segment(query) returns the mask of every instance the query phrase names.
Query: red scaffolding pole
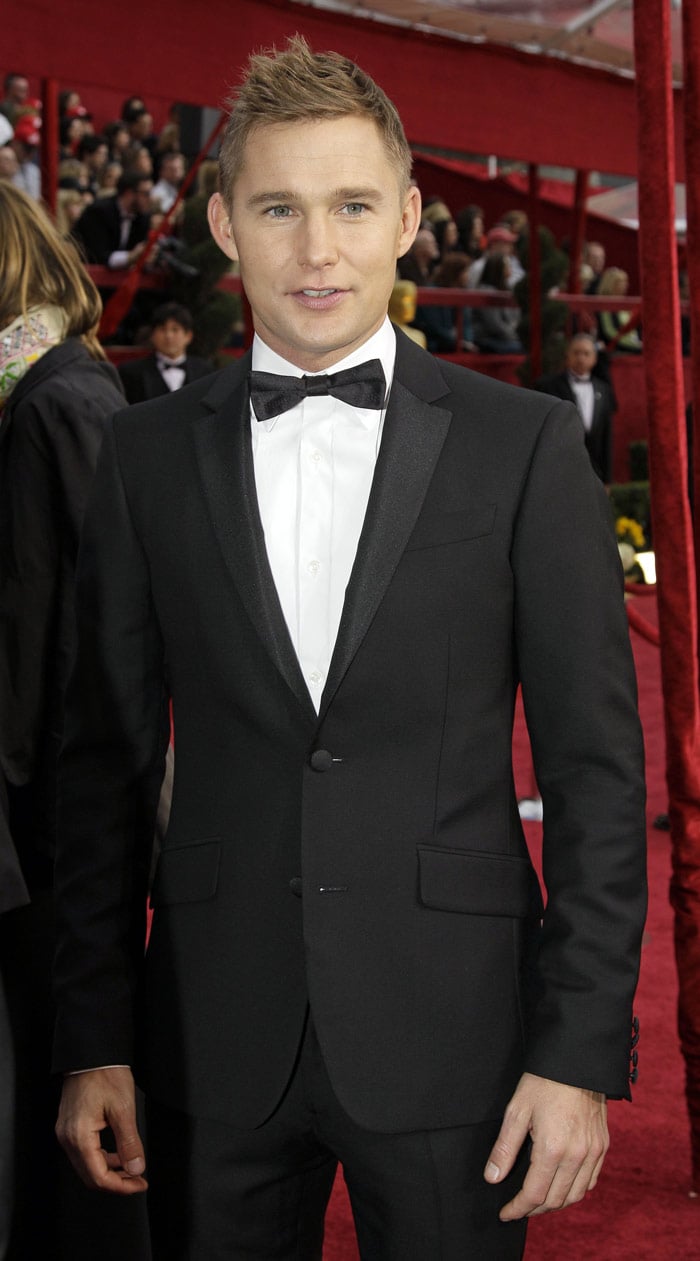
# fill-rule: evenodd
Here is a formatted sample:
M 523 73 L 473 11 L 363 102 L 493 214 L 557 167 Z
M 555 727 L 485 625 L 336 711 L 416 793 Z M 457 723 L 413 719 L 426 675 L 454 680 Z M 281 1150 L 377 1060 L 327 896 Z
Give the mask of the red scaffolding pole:
M 667 749 L 667 773 L 672 850 L 671 900 L 674 910 L 675 945 L 679 982 L 679 1033 L 684 1056 L 693 1153 L 693 1186 L 700 1192 L 700 704 L 698 685 L 696 580 L 693 532 L 687 490 L 687 453 L 681 348 L 674 194 L 675 176 L 669 0 L 647 0 L 634 6 L 634 25 L 638 132 L 641 267 L 644 316 L 645 369 L 649 410 L 649 453 L 654 541 L 657 560 L 661 662 Z

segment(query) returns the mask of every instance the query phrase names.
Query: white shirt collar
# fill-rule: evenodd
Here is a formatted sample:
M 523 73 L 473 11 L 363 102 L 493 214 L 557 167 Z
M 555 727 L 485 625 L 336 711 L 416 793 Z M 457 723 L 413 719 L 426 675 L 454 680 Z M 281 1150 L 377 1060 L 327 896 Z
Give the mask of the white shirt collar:
M 356 366 L 372 359 L 380 359 L 387 384 L 386 403 L 393 379 L 396 354 L 396 334 L 387 315 L 379 329 L 366 342 L 329 368 L 328 373 L 333 374 Z M 317 373 L 309 373 L 276 353 L 255 333 L 252 349 L 252 370 L 299 377 L 306 375 L 321 375 Z M 377 412 L 372 409 L 348 408 L 366 429 L 376 422 Z M 274 427 L 278 417 L 261 423 L 268 432 Z

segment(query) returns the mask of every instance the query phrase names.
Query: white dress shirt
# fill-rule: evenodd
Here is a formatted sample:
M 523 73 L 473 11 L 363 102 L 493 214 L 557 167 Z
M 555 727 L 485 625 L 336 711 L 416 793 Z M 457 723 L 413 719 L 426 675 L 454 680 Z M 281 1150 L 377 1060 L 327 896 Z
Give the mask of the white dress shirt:
M 383 410 L 356 408 L 332 396 L 308 397 L 284 414 L 259 423 L 251 406 L 252 446 L 256 487 L 268 558 L 285 620 L 313 703 L 318 711 L 339 627 L 345 596 L 365 515 L 379 449 L 387 399 L 392 382 L 396 350 L 396 335 L 388 319 L 366 343 L 329 369 L 332 374 L 379 357 L 386 377 L 387 391 Z M 299 377 L 309 375 L 274 352 L 256 335 L 252 353 L 254 370 Z
M 569 383 L 574 394 L 577 408 L 583 422 L 586 432 L 590 432 L 592 427 L 595 404 L 595 394 L 593 382 L 590 377 L 581 377 L 569 372 Z
M 184 385 L 186 376 L 186 361 L 184 357 L 179 359 L 173 360 L 161 354 L 156 354 L 156 360 L 158 369 L 166 385 L 171 392 L 179 389 Z

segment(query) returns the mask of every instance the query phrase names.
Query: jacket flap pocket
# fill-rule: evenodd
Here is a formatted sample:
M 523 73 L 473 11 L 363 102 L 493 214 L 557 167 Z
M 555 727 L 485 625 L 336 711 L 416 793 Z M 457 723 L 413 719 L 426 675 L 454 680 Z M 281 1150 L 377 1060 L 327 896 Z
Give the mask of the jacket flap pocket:
M 220 858 L 220 843 L 218 839 L 209 839 L 205 841 L 163 850 L 159 858 L 150 899 L 152 907 L 178 903 L 203 901 L 213 897 L 217 888 Z
M 496 514 L 496 504 L 490 503 L 472 504 L 469 509 L 455 512 L 427 513 L 419 519 L 414 530 L 409 539 L 406 550 L 412 550 L 469 540 L 488 535 L 493 532 Z
M 473 851 L 463 851 L 418 845 L 420 893 L 421 902 L 428 907 L 477 915 L 527 917 L 535 908 L 532 868 L 528 860 L 515 856 Z

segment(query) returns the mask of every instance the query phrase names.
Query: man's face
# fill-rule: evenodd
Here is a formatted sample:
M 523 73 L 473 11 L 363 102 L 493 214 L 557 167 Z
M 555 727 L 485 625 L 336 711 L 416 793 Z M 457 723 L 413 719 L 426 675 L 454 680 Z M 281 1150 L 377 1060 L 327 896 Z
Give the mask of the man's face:
M 183 179 L 185 174 L 184 165 L 184 160 L 180 154 L 164 158 L 161 164 L 161 177 L 174 185 L 179 186 Z
M 590 374 L 597 360 L 597 350 L 589 338 L 574 339 L 569 346 L 567 354 L 567 368 L 577 376 L 586 376 Z
M 337 119 L 260 126 L 248 138 L 243 165 L 233 189 L 233 209 L 230 221 L 220 194 L 215 194 L 210 203 L 210 226 L 217 243 L 230 258 L 239 260 L 243 284 L 251 306 L 256 331 L 270 348 L 306 371 L 324 371 L 367 340 L 382 324 L 395 278 L 396 259 L 409 249 L 419 225 L 420 196 L 414 187 L 402 198 L 398 176 L 373 121 L 351 114 Z
M 605 267 L 606 256 L 604 247 L 596 243 L 590 243 L 587 249 L 587 261 L 595 275 L 600 275 L 603 271 Z
M 165 323 L 157 326 L 151 332 L 151 343 L 157 352 L 171 359 L 179 358 L 184 355 L 193 337 L 192 331 L 186 329 L 177 321 L 169 318 Z
M 128 213 L 143 214 L 149 214 L 151 209 L 151 194 L 153 186 L 152 180 L 148 179 L 141 180 L 135 189 L 128 196 L 131 198 L 130 203 L 127 207 Z
M 10 179 L 19 171 L 19 164 L 16 152 L 10 145 L 0 148 L 0 178 Z
M 420 264 L 425 264 L 438 258 L 439 256 L 439 247 L 434 234 L 430 228 L 422 228 L 417 233 L 413 249 L 413 253 Z
M 29 83 L 27 79 L 16 75 L 12 80 L 8 87 L 8 98 L 16 105 L 20 106 L 24 104 L 29 94 Z

